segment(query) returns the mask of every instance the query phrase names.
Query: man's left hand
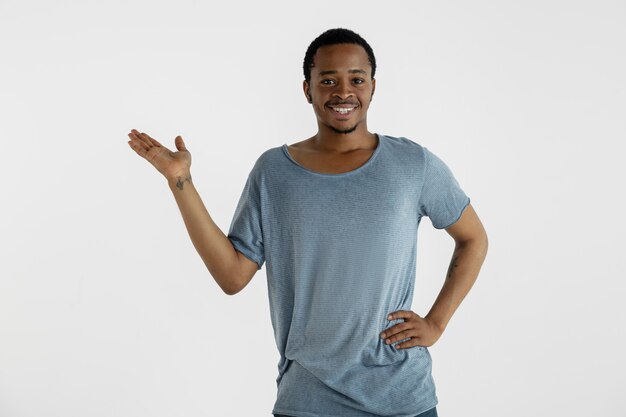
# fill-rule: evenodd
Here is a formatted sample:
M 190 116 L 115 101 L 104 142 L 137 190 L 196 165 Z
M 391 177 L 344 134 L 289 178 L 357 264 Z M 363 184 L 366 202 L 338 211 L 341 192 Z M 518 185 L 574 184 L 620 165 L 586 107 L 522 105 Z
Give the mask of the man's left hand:
M 390 344 L 403 339 L 411 338 L 411 339 L 395 345 L 396 349 L 410 348 L 416 346 L 431 346 L 438 340 L 443 331 L 433 322 L 430 319 L 421 317 L 413 311 L 400 310 L 389 314 L 389 320 L 404 319 L 404 323 L 399 323 L 381 333 L 381 338 L 386 339 L 385 343 Z

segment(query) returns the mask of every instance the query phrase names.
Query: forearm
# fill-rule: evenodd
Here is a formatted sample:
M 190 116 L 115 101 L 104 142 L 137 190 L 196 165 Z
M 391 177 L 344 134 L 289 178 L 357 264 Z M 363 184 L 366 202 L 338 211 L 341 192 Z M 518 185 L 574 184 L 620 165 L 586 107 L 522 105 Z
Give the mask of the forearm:
M 454 313 L 473 285 L 477 278 L 481 267 L 486 256 L 488 243 L 486 237 L 483 238 L 456 244 L 452 259 L 448 269 L 444 284 L 438 296 L 431 309 L 425 318 L 432 320 L 437 326 L 443 332 Z
M 232 243 L 213 221 L 193 184 L 190 174 L 186 174 L 168 180 L 168 184 L 174 196 L 179 208 L 189 235 L 195 248 L 205 264 L 210 273 L 225 293 L 232 293 L 237 286 L 237 270 L 239 263 L 239 257 Z

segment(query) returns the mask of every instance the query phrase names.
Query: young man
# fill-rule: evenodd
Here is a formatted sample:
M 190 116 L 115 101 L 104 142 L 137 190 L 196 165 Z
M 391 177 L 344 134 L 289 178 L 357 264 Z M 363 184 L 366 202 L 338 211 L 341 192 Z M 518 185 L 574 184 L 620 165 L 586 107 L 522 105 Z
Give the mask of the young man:
M 214 224 L 194 187 L 190 173 L 191 156 L 179 135 L 174 141 L 178 152 L 172 152 L 144 133 L 130 132 L 130 147 L 148 160 L 167 178 L 194 245 L 208 269 L 225 293 L 232 295 L 242 290 L 266 261 L 272 326 L 280 356 L 277 381 L 278 393 L 273 410 L 274 414 L 301 417 L 324 416 L 437 416 L 437 401 L 428 348 L 440 338 L 444 329 L 476 279 L 487 252 L 487 236 L 479 218 L 449 168 L 428 149 L 406 138 L 370 133 L 367 127 L 367 112 L 375 90 L 376 61 L 372 49 L 362 37 L 347 29 L 330 29 L 310 44 L 305 56 L 303 90 L 317 117 L 318 133 L 298 143 L 274 147 L 264 152 L 257 160 L 246 181 L 227 236 Z M 416 269 L 417 230 L 423 216 L 428 216 L 436 229 L 445 229 L 456 245 L 443 287 L 426 317 L 411 311 Z

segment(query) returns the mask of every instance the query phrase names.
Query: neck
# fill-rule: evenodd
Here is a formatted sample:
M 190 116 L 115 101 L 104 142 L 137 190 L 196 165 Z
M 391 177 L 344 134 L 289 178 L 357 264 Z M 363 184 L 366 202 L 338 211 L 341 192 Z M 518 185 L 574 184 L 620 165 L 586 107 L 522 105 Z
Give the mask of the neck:
M 318 132 L 311 139 L 313 145 L 317 150 L 325 152 L 335 152 L 339 153 L 348 152 L 359 149 L 372 149 L 376 147 L 378 139 L 375 134 L 368 131 L 365 121 L 361 121 L 355 130 L 349 133 L 339 133 L 327 126 L 322 124 L 318 124 Z

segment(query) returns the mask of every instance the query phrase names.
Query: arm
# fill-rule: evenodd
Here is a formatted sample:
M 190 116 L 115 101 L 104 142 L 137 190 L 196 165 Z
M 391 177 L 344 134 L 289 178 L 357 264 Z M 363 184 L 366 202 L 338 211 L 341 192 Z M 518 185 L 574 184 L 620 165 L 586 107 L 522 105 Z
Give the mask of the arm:
M 390 344 L 406 338 L 411 338 L 411 340 L 396 344 L 395 349 L 401 349 L 410 348 L 416 346 L 432 346 L 441 336 L 452 316 L 474 283 L 487 253 L 488 242 L 486 233 L 478 217 L 470 204 L 465 209 L 460 219 L 445 230 L 455 239 L 456 245 L 444 284 L 438 296 L 429 313 L 423 318 L 411 310 L 401 310 L 393 312 L 388 316 L 388 320 L 404 319 L 404 322 L 395 325 L 380 334 L 381 338 L 386 339 L 386 343 Z
M 196 250 L 202 259 L 210 273 L 224 292 L 229 295 L 234 295 L 246 286 L 258 269 L 258 265 L 235 249 L 232 243 L 214 222 L 210 216 L 193 184 L 190 174 L 180 175 L 175 178 L 168 178 L 168 184 L 175 198 L 181 213 L 189 235 Z
M 470 203 L 464 211 L 460 219 L 445 230 L 454 239 L 456 244 L 443 286 L 437 298 L 425 319 L 429 320 L 443 333 L 450 319 L 475 282 L 487 253 L 488 245 L 487 235 L 481 222 Z
M 221 288 L 226 294 L 233 295 L 246 286 L 258 269 L 257 264 L 247 258 L 235 249 L 230 240 L 217 226 L 211 218 L 193 184 L 190 173 L 191 155 L 185 145 L 181 136 L 176 137 L 175 144 L 178 152 L 173 152 L 145 133 L 133 129 L 128 135 L 130 139 L 128 143 L 131 148 L 155 167 L 166 179 L 175 198 L 193 244 L 211 274 Z

